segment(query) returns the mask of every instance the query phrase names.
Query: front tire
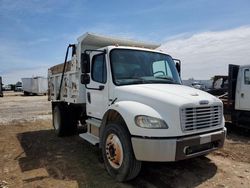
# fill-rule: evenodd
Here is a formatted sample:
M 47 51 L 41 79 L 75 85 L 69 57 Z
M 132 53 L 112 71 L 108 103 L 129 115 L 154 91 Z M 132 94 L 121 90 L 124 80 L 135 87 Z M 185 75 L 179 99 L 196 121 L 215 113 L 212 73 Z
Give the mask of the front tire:
M 133 151 L 131 142 L 131 138 L 125 126 L 115 123 L 109 123 L 105 129 L 103 134 L 102 151 L 103 158 L 105 167 L 109 174 L 116 180 L 121 182 L 130 180 L 134 178 L 139 174 L 141 167 L 141 162 L 136 160 Z

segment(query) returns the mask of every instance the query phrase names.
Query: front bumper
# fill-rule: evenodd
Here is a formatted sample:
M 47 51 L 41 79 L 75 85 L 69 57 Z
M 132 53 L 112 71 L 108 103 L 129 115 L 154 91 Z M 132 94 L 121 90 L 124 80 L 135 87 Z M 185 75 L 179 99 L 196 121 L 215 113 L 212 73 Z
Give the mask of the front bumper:
M 144 161 L 157 161 L 161 162 L 168 161 L 176 161 L 194 157 L 207 154 L 216 149 L 223 147 L 224 142 L 226 135 L 226 128 L 223 128 L 222 130 L 194 136 L 190 136 L 178 138 L 164 139 L 160 138 L 156 138 L 152 139 L 148 138 L 144 138 L 132 137 L 132 144 L 135 156 L 137 160 Z

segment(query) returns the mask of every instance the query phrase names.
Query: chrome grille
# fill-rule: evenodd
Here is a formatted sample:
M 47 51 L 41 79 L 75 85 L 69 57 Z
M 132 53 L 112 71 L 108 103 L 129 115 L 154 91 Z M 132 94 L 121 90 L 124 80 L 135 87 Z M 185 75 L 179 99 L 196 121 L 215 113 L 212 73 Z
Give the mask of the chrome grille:
M 220 125 L 222 120 L 222 107 L 220 106 L 209 106 L 205 107 L 185 108 L 181 110 L 181 118 L 182 130 L 185 131 L 189 131 L 203 129 Z

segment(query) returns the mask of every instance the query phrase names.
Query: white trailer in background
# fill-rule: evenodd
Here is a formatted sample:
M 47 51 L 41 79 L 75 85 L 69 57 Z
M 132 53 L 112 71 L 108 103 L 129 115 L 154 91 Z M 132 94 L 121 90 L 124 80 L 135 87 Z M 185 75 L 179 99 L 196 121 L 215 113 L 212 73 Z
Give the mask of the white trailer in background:
M 22 86 L 24 94 L 25 95 L 46 95 L 48 88 L 48 83 L 47 78 L 43 77 L 34 77 L 30 78 L 22 78 Z

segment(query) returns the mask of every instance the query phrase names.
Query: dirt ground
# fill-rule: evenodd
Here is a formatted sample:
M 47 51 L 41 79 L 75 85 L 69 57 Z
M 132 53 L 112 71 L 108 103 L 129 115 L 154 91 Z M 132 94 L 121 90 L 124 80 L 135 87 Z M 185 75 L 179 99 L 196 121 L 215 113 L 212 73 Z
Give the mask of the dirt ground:
M 4 93 L 4 97 L 0 99 L 0 187 L 40 187 L 68 187 L 109 187 L 148 187 L 152 188 L 161 187 L 213 187 L 217 188 L 230 187 L 234 188 L 243 187 L 250 188 L 250 133 L 243 130 L 236 129 L 229 125 L 229 130 L 224 148 L 205 157 L 201 157 L 173 163 L 143 163 L 142 171 L 137 178 L 132 181 L 125 183 L 117 183 L 107 174 L 102 163 L 98 162 L 98 150 L 77 136 L 72 137 L 60 138 L 56 137 L 53 131 L 51 121 L 51 108 L 46 96 L 30 96 L 24 97 L 19 93 L 10 92 Z

